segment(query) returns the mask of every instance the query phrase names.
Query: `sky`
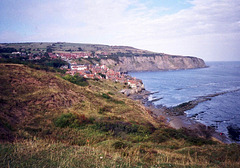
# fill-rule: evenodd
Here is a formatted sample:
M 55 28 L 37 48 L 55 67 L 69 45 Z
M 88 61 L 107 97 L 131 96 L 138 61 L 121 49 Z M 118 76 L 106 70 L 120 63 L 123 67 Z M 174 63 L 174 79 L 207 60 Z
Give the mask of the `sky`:
M 195 56 L 203 59 L 206 61 L 240 61 L 240 0 L 0 0 L 0 43 L 23 42 L 65 42 L 84 43 L 131 46 L 156 52 L 178 55 Z

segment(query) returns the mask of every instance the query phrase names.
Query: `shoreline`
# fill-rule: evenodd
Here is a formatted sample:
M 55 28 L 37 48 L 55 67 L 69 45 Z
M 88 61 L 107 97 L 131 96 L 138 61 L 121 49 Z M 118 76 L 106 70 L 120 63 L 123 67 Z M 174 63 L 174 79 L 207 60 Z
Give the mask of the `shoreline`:
M 140 91 L 142 92 L 135 93 L 128 96 L 127 97 L 134 100 L 139 101 L 140 101 L 143 106 L 152 112 L 152 116 L 157 119 L 158 117 L 162 116 L 167 119 L 166 120 L 166 124 L 171 127 L 175 129 L 179 129 L 183 128 L 188 130 L 193 131 L 199 136 L 205 138 L 209 138 L 216 141 L 227 144 L 236 143 L 237 143 L 224 134 L 216 131 L 213 127 L 207 126 L 203 124 L 188 117 L 187 116 L 185 112 L 187 110 L 194 108 L 197 104 L 208 100 L 212 97 L 219 95 L 220 94 L 210 95 L 209 95 L 205 97 L 201 97 L 198 99 L 194 101 L 190 101 L 186 103 L 181 104 L 177 106 L 168 108 L 164 106 L 156 106 L 152 103 L 156 100 L 155 99 L 151 101 L 148 100 L 149 95 L 154 94 L 154 91 L 153 93 L 149 91 L 145 90 Z

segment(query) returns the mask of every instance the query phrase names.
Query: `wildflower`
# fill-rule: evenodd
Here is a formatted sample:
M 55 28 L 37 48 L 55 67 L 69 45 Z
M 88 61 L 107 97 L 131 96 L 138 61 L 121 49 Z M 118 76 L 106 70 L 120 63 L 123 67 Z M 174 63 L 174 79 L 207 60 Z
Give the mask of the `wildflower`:
M 89 140 L 87 138 L 87 144 L 89 147 Z

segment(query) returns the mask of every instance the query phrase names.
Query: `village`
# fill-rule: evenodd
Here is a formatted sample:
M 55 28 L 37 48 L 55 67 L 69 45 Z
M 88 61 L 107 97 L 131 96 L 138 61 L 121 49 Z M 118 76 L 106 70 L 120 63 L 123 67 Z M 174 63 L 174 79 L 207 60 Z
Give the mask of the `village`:
M 55 59 L 60 58 L 65 61 L 69 63 L 69 64 L 70 65 L 61 67 L 63 69 L 67 69 L 66 74 L 73 75 L 78 75 L 85 78 L 104 80 L 110 80 L 116 82 L 117 82 L 128 85 L 130 87 L 127 89 L 120 91 L 124 94 L 128 95 L 142 91 L 144 88 L 144 86 L 141 80 L 135 78 L 130 76 L 125 73 L 119 72 L 117 72 L 109 68 L 105 65 L 101 65 L 97 64 L 93 65 L 94 64 L 77 64 L 76 59 L 82 58 L 87 59 L 85 58 L 93 57 L 90 52 L 81 52 L 79 53 L 59 53 L 55 54 L 51 53 L 48 53 L 50 58 Z
M 68 63 L 68 65 L 61 66 L 60 69 L 65 70 L 66 70 L 66 74 L 73 75 L 71 76 L 78 75 L 88 79 L 109 80 L 127 85 L 129 87 L 128 88 L 121 91 L 123 94 L 128 95 L 140 92 L 140 91 L 144 90 L 144 86 L 142 81 L 122 72 L 118 72 L 111 69 L 105 65 L 101 65 L 98 63 L 94 64 L 90 63 L 86 64 L 80 64 L 78 60 L 81 59 L 98 58 L 99 60 L 99 55 L 106 57 L 108 56 L 108 52 L 97 52 L 93 53 L 89 51 L 79 51 L 77 52 L 47 52 L 43 54 L 42 52 L 36 53 L 35 54 L 31 53 L 21 52 L 12 52 L 11 57 L 16 57 L 20 56 L 25 58 L 25 60 L 39 60 L 43 58 L 49 57 L 51 60 L 60 59 Z
M 144 89 L 144 86 L 141 80 L 135 78 L 123 73 L 119 72 L 117 72 L 109 68 L 105 65 L 100 65 L 98 64 L 94 65 L 90 64 L 88 65 L 84 65 L 70 64 L 70 68 L 69 70 L 68 68 L 66 73 L 72 75 L 79 75 L 85 78 L 96 79 L 110 80 L 115 82 L 119 82 L 125 84 L 129 86 L 129 89 L 125 89 L 121 91 L 124 94 L 128 95 L 139 92 Z

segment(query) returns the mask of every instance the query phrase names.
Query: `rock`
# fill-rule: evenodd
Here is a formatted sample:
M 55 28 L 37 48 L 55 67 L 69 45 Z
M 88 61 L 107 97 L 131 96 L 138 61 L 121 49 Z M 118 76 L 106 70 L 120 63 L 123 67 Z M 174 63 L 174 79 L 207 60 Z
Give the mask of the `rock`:
M 226 128 L 228 129 L 228 133 L 231 138 L 232 139 L 238 141 L 240 141 L 240 128 L 236 125 L 230 125 Z
M 124 89 L 120 91 L 121 93 L 127 95 L 125 96 L 129 96 L 131 94 L 131 90 L 129 89 Z

